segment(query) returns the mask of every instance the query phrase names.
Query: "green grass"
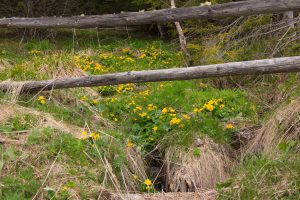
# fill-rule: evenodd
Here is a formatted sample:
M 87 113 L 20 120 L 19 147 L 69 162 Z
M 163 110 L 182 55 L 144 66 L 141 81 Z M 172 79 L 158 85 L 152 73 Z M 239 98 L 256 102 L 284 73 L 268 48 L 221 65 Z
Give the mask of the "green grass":
M 287 199 L 291 200 L 300 198 L 300 189 L 299 185 L 300 179 L 300 160 L 299 153 L 290 151 L 274 159 L 272 159 L 262 155 L 250 155 L 244 159 L 242 163 L 236 167 L 231 178 L 226 182 L 220 183 L 219 186 L 220 195 L 219 199 Z

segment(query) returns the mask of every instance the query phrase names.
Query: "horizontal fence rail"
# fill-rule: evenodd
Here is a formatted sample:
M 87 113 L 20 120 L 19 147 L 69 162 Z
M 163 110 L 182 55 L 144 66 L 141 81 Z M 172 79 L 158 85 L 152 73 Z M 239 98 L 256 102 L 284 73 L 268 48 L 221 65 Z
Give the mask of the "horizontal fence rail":
M 45 91 L 55 89 L 87 87 L 113 85 L 132 83 L 155 82 L 164 81 L 187 80 L 214 77 L 220 77 L 236 75 L 266 74 L 275 73 L 279 73 L 300 72 L 300 56 L 294 57 L 286 57 L 270 59 L 236 62 L 199 66 L 184 68 L 178 68 L 154 70 L 134 71 L 109 74 L 93 76 L 89 76 L 42 81 L 36 81 L 16 82 L 6 81 L 0 82 L 0 90 L 7 91 L 12 88 L 19 88 L 21 92 L 30 92 Z
M 0 19 L 0 27 L 13 28 L 94 28 L 123 26 L 134 25 L 139 25 L 163 22 L 169 22 L 180 21 L 190 19 L 216 18 L 220 17 L 239 16 L 246 16 L 258 14 L 264 14 L 296 10 L 300 10 L 300 0 L 249 0 L 247 1 L 234 2 L 207 6 L 200 6 L 181 8 L 165 9 L 152 11 L 138 12 L 131 12 L 116 14 L 112 14 L 88 16 L 57 17 L 22 18 L 4 18 Z

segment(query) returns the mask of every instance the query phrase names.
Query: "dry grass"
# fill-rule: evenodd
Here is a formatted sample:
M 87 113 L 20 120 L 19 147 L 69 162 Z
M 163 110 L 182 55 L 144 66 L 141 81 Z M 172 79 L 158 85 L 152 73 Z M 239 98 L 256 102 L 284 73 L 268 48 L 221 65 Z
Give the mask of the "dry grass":
M 288 105 L 278 109 L 265 125 L 260 129 L 256 131 L 256 136 L 250 141 L 245 149 L 245 154 L 250 153 L 263 153 L 266 155 L 272 156 L 276 155 L 278 150 L 277 146 L 282 142 L 294 139 L 299 140 L 300 126 L 299 128 L 300 116 L 300 101 L 294 101 Z
M 211 140 L 206 138 L 201 141 L 201 145 L 198 147 L 194 147 L 199 149 L 201 155 L 195 155 L 194 149 L 190 149 L 187 151 L 180 147 L 171 147 L 166 150 L 165 157 L 166 167 L 165 171 L 166 175 L 166 186 L 169 192 L 187 192 L 196 191 L 199 189 L 214 189 L 217 182 L 224 180 L 228 177 L 232 164 L 227 152 L 224 147 L 215 143 Z
M 0 116 L 0 124 L 4 123 L 8 120 L 13 117 L 29 114 L 37 118 L 38 120 L 38 124 L 37 122 L 36 127 L 41 128 L 50 127 L 59 130 L 63 132 L 70 133 L 76 138 L 82 139 L 81 132 L 82 132 L 82 128 L 60 121 L 56 120 L 53 116 L 47 113 L 42 112 L 34 110 L 34 109 L 23 107 L 16 104 L 0 104 L 0 111 L 1 109 Z
M 146 169 L 145 163 L 139 151 L 134 148 L 127 148 L 126 150 L 126 154 L 127 166 L 125 167 L 123 171 L 124 175 L 124 180 L 128 191 L 139 191 L 140 183 L 140 181 L 142 181 L 146 179 L 147 178 Z M 135 175 L 137 178 L 136 180 L 134 177 Z
M 166 193 L 146 194 L 132 194 L 124 195 L 121 197 L 117 194 L 113 194 L 108 196 L 106 199 L 113 200 L 117 200 L 124 199 L 124 197 L 128 200 L 175 200 L 185 200 L 189 199 L 194 200 L 215 200 L 217 197 L 217 192 L 214 190 L 200 190 L 202 191 L 179 193 L 181 192 L 175 193 Z

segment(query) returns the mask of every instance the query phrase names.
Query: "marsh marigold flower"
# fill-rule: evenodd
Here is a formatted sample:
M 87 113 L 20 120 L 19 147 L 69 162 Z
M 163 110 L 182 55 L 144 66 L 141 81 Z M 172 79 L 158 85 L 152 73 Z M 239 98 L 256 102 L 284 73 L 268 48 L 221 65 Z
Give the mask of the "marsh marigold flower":
M 226 124 L 225 128 L 226 126 L 226 129 L 233 129 L 234 127 L 232 123 L 227 123 L 229 124 Z
M 144 182 L 144 184 L 148 187 L 150 187 L 152 185 L 152 181 L 151 180 L 147 178 Z
M 147 113 L 143 112 L 144 113 L 140 113 L 139 116 L 143 117 L 147 116 Z
M 210 104 L 206 104 L 205 107 L 205 108 L 211 112 L 214 110 L 214 106 Z
M 100 135 L 101 134 L 97 133 L 92 132 L 90 135 L 91 139 L 92 137 L 94 141 L 95 139 L 95 141 L 100 139 Z
M 179 124 L 180 124 L 181 120 L 181 119 L 174 117 L 176 118 L 174 118 L 170 121 L 170 125 Z
M 185 114 L 183 116 L 184 119 L 188 120 L 192 119 L 191 118 L 189 115 Z
M 86 138 L 88 133 L 86 132 L 88 131 L 83 131 L 82 133 L 82 137 L 85 138 Z
M 39 95 L 38 100 L 41 104 L 45 104 L 46 102 L 45 97 L 44 96 L 40 96 Z
M 155 126 L 151 129 L 155 132 L 159 129 L 157 128 L 159 127 Z
M 132 148 L 133 146 L 133 144 L 131 140 L 128 140 L 127 142 L 127 146 L 128 148 Z
M 98 101 L 99 100 L 95 99 L 92 101 L 95 106 L 98 102 Z
M 168 110 L 167 108 L 163 108 L 162 111 L 163 114 L 165 114 L 169 111 Z

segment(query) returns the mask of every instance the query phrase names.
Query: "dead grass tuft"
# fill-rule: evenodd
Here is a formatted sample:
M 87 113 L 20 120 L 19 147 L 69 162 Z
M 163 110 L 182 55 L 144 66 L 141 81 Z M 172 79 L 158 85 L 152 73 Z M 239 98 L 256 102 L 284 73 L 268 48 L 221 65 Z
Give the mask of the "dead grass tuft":
M 16 104 L 0 104 L 0 111 L 1 109 L 0 116 L 0 123 L 4 123 L 8 120 L 13 117 L 20 116 L 27 114 L 33 115 L 34 116 L 38 119 L 38 123 L 35 125 L 38 127 L 44 128 L 46 127 L 50 127 L 59 130 L 63 132 L 70 133 L 76 138 L 82 139 L 80 138 L 82 138 L 81 134 L 82 128 L 60 121 L 58 121 L 51 115 L 50 114 L 34 110 L 34 109 L 23 107 Z
M 134 148 L 127 148 L 126 151 L 126 155 L 127 165 L 124 169 L 123 174 L 124 172 L 124 180 L 127 187 L 126 189 L 129 191 L 139 191 L 140 187 L 140 181 L 142 181 L 146 179 L 147 177 L 146 172 L 146 168 L 145 163 L 139 151 Z
M 271 118 L 262 128 L 256 131 L 256 136 L 250 141 L 245 149 L 245 154 L 250 153 L 263 153 L 266 155 L 272 156 L 276 155 L 278 149 L 277 147 L 281 142 L 295 139 L 299 141 L 300 125 L 299 127 L 300 117 L 300 101 L 294 101 L 286 106 L 277 110 Z
M 181 147 L 171 147 L 166 150 L 165 157 L 166 167 L 165 171 L 166 177 L 166 183 L 167 191 L 174 192 L 191 192 L 196 191 L 199 189 L 214 189 L 217 182 L 224 180 L 229 176 L 229 173 L 232 166 L 232 163 L 225 148 L 209 139 L 205 138 L 194 148 L 192 148 L 187 151 Z M 195 149 L 201 153 L 198 155 L 195 154 Z

